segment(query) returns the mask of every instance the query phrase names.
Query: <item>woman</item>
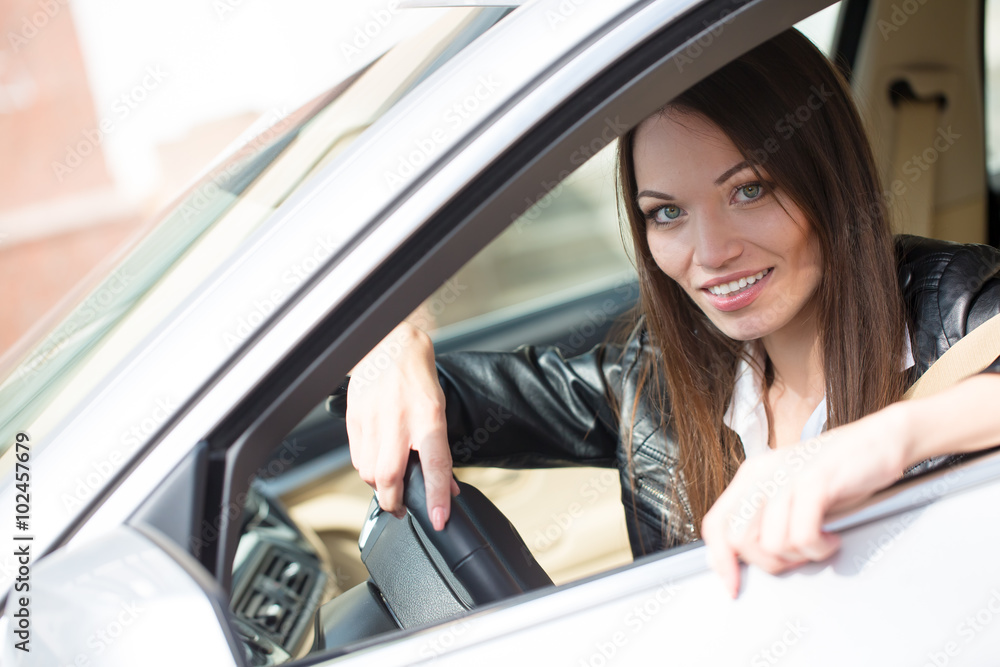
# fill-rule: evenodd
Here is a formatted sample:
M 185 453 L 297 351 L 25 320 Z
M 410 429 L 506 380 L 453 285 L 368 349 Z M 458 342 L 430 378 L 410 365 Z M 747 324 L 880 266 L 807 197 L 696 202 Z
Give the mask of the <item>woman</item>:
M 632 239 L 641 292 L 639 320 L 625 344 L 605 345 L 566 361 L 556 351 L 525 348 L 510 354 L 456 354 L 435 360 L 428 336 L 405 323 L 389 337 L 401 353 L 375 383 L 349 385 L 348 427 L 354 464 L 388 511 L 401 511 L 401 480 L 409 450 L 418 449 L 426 479 L 431 520 L 439 530 L 448 517 L 452 462 L 520 467 L 578 464 L 616 466 L 620 470 L 629 537 L 636 555 L 690 541 L 703 536 L 711 562 L 734 597 L 739 587 L 738 558 L 773 572 L 833 554 L 838 538 L 821 531 L 823 517 L 888 485 L 921 461 L 1000 443 L 1000 416 L 987 405 L 1000 380 L 993 372 L 975 376 L 932 398 L 899 403 L 907 386 L 967 330 L 1000 310 L 1000 252 L 983 246 L 963 246 L 907 237 L 893 240 L 871 150 L 845 84 L 825 58 L 801 34 L 790 30 L 733 62 L 671 102 L 619 140 L 619 191 Z M 498 427 L 482 444 L 461 439 L 492 418 Z M 949 313 L 942 294 L 971 307 Z

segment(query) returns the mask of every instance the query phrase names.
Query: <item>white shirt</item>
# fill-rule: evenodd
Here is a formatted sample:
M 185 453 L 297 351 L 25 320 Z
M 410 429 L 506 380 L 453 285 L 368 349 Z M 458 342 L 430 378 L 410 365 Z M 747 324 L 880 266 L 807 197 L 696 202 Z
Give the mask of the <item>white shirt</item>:
M 761 379 L 747 359 L 742 358 L 738 367 L 733 395 L 724 417 L 725 424 L 739 435 L 744 447 L 745 458 L 768 452 L 768 424 L 761 391 Z M 806 440 L 815 436 L 826 430 L 827 421 L 826 398 L 825 394 L 805 424 L 801 433 L 800 440 Z M 906 370 L 914 365 L 908 330 L 905 335 L 905 348 L 902 369 Z

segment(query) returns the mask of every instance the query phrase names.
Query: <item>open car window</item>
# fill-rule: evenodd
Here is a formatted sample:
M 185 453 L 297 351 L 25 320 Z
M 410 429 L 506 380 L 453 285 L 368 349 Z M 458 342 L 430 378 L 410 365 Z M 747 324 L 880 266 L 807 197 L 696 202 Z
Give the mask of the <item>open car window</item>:
M 436 290 L 407 318 L 433 334 L 439 350 L 510 350 L 521 344 L 552 345 L 569 358 L 608 338 L 636 301 L 635 274 L 619 226 L 614 177 L 615 135 L 626 128 L 611 123 L 567 159 L 572 166 L 554 180 L 542 179 L 540 192 L 518 204 L 523 213 L 500 212 L 511 224 Z M 317 647 L 336 652 L 339 642 L 360 641 L 336 630 L 345 608 L 360 612 L 370 577 L 384 585 L 385 565 L 371 546 L 372 542 L 401 539 L 373 533 L 371 491 L 351 466 L 343 415 L 320 406 L 282 440 L 267 463 L 259 466 L 252 488 L 259 496 L 248 516 L 258 516 L 260 502 L 286 509 L 285 521 L 308 534 L 315 549 L 298 553 L 316 573 L 325 561 L 334 575 L 321 580 L 314 574 L 307 579 L 322 592 L 329 607 L 317 630 L 331 633 Z M 631 563 L 617 470 L 584 468 L 531 471 L 465 468 L 456 470 L 456 477 L 484 492 L 513 523 L 528 550 L 558 586 Z M 254 528 L 241 537 L 233 570 L 232 609 L 242 622 L 255 624 L 254 616 L 267 602 L 253 582 L 274 558 L 275 547 Z M 811 23 L 830 48 L 839 4 Z M 470 443 L 489 438 L 504 427 L 502 416 L 469 432 Z M 411 596 L 433 608 L 421 622 L 442 618 L 433 595 L 424 587 Z M 265 617 L 265 630 L 278 642 L 289 640 L 279 632 L 284 618 Z M 405 561 L 413 586 L 418 587 L 426 565 Z M 372 638 L 400 628 L 372 622 Z M 392 607 L 401 591 L 383 591 L 386 604 Z M 403 627 L 419 626 L 406 609 L 402 617 Z
M 465 9 L 453 10 L 419 34 L 397 45 L 358 73 L 286 118 L 266 118 L 265 126 L 234 154 L 212 169 L 186 193 L 120 259 L 107 277 L 79 300 L 50 330 L 42 332 L 28 347 L 23 345 L 4 358 L 0 388 L 0 453 L 8 449 L 16 431 L 29 429 L 43 447 L 46 433 L 94 389 L 95 383 L 165 325 L 170 315 L 185 302 L 196 298 L 200 288 L 287 199 L 413 88 L 504 15 L 503 9 Z M 309 272 L 325 260 L 334 249 L 321 244 L 302 267 L 290 267 L 283 279 L 283 292 L 269 295 L 271 310 L 295 292 Z M 251 319 L 266 316 L 265 312 L 250 315 Z M 234 336 L 230 348 L 240 342 Z

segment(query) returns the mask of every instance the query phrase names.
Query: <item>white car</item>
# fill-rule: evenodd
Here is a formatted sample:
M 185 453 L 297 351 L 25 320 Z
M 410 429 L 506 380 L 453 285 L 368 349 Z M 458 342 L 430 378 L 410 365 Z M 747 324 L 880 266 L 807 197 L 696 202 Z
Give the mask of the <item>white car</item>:
M 598 342 L 635 300 L 634 276 L 619 247 L 606 150 L 624 132 L 678 93 L 752 47 L 820 11 L 835 24 L 830 53 L 850 71 L 886 175 L 905 174 L 892 148 L 921 142 L 920 128 L 904 130 L 893 101 L 903 90 L 915 100 L 945 99 L 936 121 L 962 137 L 937 153 L 929 235 L 997 244 L 1000 234 L 997 188 L 997 3 L 968 0 L 846 0 L 830 10 L 828 0 L 537 0 L 518 7 L 465 1 L 417 38 L 401 43 L 326 94 L 263 132 L 179 198 L 90 296 L 0 373 L 0 442 L 7 543 L 0 560 L 4 605 L 0 662 L 5 665 L 242 665 L 562 664 L 592 667 L 615 664 L 995 665 L 1000 651 L 1000 456 L 991 453 L 885 491 L 862 508 L 828 523 L 844 537 L 836 556 L 776 577 L 747 567 L 740 599 L 731 600 L 706 565 L 701 543 L 630 562 L 614 471 L 457 471 L 495 501 L 462 493 L 469 521 L 438 537 L 422 531 L 417 486 L 410 516 L 400 522 L 380 513 L 350 465 L 343 422 L 336 417 L 337 389 L 348 370 L 401 320 L 414 313 L 433 329 L 438 350 L 508 349 L 523 343 L 559 345 L 568 355 Z M 461 558 L 479 548 L 491 555 L 470 575 Z M 500 416 L 465 436 L 472 442 L 503 426 Z

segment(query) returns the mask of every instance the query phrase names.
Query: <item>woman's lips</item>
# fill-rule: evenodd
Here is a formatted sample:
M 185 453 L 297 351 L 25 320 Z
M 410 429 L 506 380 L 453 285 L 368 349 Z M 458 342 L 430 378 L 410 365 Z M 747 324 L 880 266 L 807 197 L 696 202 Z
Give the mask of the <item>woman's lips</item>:
M 751 304 L 763 290 L 766 286 L 774 272 L 774 268 L 770 268 L 764 276 L 753 284 L 737 292 L 719 296 L 714 294 L 707 289 L 702 289 L 703 293 L 711 304 L 717 309 L 721 311 L 728 312 L 741 309 Z

